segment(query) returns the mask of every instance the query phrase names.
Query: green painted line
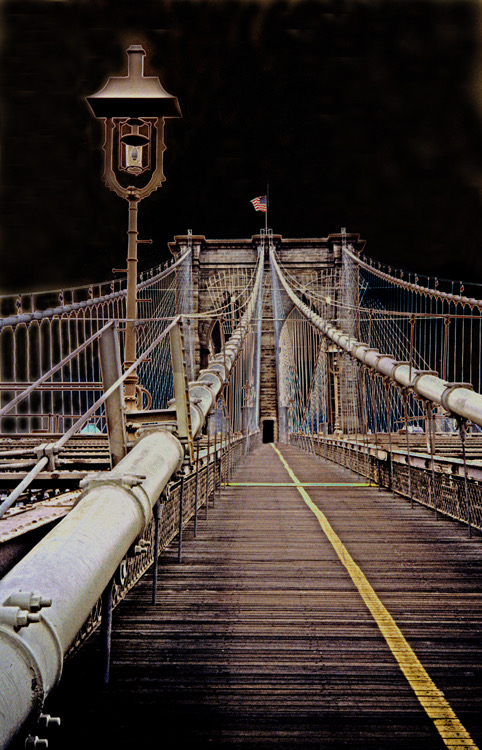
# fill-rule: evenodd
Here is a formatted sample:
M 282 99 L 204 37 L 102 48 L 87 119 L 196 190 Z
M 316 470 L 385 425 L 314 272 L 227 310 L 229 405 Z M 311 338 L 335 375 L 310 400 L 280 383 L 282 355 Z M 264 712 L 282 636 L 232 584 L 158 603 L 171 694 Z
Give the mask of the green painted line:
M 271 483 L 267 482 L 253 482 L 239 483 L 229 482 L 223 486 L 265 487 L 296 487 L 300 486 L 305 487 L 376 487 L 379 485 L 368 483 L 338 483 L 334 482 L 306 483 L 298 484 L 291 482 L 275 482 Z

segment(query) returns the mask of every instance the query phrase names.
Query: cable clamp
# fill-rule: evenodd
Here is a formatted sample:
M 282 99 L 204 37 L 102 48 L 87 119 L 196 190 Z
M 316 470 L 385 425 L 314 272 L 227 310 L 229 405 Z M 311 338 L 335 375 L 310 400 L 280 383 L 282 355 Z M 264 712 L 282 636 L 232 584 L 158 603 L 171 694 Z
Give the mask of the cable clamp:
M 474 390 L 472 383 L 456 382 L 453 383 L 447 383 L 447 386 L 443 392 L 441 396 L 441 403 L 443 407 L 447 412 L 451 412 L 451 411 L 447 403 L 447 399 L 453 391 L 461 388 L 472 391 Z
M 80 487 L 85 490 L 90 489 L 96 486 L 106 485 L 131 488 L 141 485 L 146 478 L 146 475 L 138 474 L 131 474 L 127 473 L 119 477 L 114 477 L 110 476 L 110 472 L 100 472 L 88 475 L 80 481 Z
M 59 453 L 60 449 L 55 443 L 44 443 L 34 448 L 34 452 L 37 458 L 40 459 L 44 457 L 47 457 L 49 461 L 48 466 L 48 470 L 55 471 L 56 467 L 55 457 Z

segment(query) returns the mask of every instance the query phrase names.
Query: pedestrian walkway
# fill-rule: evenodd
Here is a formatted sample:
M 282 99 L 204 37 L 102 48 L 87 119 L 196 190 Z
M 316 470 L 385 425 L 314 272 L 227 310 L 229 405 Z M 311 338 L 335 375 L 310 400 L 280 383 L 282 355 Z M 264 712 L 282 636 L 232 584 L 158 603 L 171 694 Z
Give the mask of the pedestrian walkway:
M 430 750 L 447 747 L 482 747 L 481 587 L 482 547 L 480 535 L 468 540 L 466 529 L 454 522 L 436 518 L 432 512 L 370 485 L 355 473 L 286 445 L 265 445 L 245 458 L 198 527 L 196 539 L 188 532 L 184 538 L 182 563 L 177 563 L 177 548 L 161 556 L 156 607 L 151 604 L 152 577 L 148 573 L 114 612 L 110 686 L 101 688 L 97 635 L 66 665 L 64 681 L 50 700 L 49 710 L 60 713 L 63 723 L 59 738 L 63 748 L 185 747 L 194 750 L 209 748 L 350 748 Z

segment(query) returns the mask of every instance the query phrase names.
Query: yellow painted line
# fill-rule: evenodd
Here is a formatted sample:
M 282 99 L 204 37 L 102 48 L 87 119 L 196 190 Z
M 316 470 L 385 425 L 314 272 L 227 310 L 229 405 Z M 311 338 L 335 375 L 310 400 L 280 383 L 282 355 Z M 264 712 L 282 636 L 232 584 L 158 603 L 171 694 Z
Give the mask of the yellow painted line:
M 457 717 L 447 700 L 431 679 L 388 611 L 384 606 L 364 574 L 355 562 L 321 510 L 315 505 L 278 449 L 272 445 L 305 502 L 315 515 L 323 531 L 333 547 L 340 560 L 345 567 L 377 624 L 388 645 L 415 694 L 427 714 L 432 720 L 446 746 L 450 748 L 468 747 L 477 749 L 476 745 Z

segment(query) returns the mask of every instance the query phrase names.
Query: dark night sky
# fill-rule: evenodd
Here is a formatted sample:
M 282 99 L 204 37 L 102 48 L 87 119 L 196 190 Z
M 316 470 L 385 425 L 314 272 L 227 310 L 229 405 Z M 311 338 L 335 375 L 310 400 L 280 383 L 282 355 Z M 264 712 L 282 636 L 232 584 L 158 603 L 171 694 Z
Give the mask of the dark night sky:
M 126 252 L 126 202 L 105 188 L 101 180 L 102 127 L 87 108 L 83 97 L 100 89 L 110 75 L 126 74 L 126 47 L 141 42 L 148 52 L 145 72 L 158 75 L 165 88 L 179 98 L 184 117 L 166 124 L 165 185 L 140 205 L 140 236 L 154 239 L 154 246 L 140 245 L 141 267 L 149 267 L 168 256 L 167 241 L 189 229 L 212 238 L 248 237 L 258 232 L 264 220 L 248 203 L 270 184 L 270 227 L 287 237 L 324 236 L 345 226 L 367 240 L 366 254 L 406 269 L 482 281 L 482 103 L 478 103 L 474 83 L 482 46 L 481 5 L 469 1 L 353 0 L 298 2 L 159 0 L 149 2 L 112 0 L 3 0 L 1 37 L 2 171 L 0 288 L 5 291 L 109 279 L 112 267 L 122 267 Z

